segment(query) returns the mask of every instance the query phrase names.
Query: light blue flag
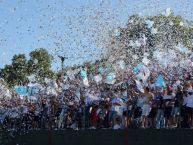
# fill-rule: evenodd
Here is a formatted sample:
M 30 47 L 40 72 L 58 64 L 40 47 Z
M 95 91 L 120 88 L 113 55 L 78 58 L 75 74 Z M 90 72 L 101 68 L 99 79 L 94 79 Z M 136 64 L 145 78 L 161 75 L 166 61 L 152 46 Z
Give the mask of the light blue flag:
M 31 86 L 33 87 L 28 87 L 28 96 L 34 96 L 32 95 L 37 94 L 40 89 L 36 86 Z
M 108 75 L 106 78 L 107 81 L 113 81 L 114 79 L 112 75 Z
M 184 54 L 189 53 L 189 49 L 181 44 L 180 43 L 175 47 L 182 53 L 186 53 Z
M 153 27 L 154 23 L 154 22 L 150 20 L 148 20 L 144 21 L 146 22 L 147 26 L 149 29 Z
M 184 47 L 178 47 L 178 50 L 182 53 L 187 53 L 188 52 L 188 48 Z
M 98 73 L 103 74 L 105 72 L 105 68 L 101 66 L 101 67 L 98 68 Z
M 142 64 L 138 64 L 133 70 L 133 73 L 136 74 L 139 72 L 142 66 Z
M 162 75 L 159 75 L 156 79 L 155 85 L 158 87 L 165 87 L 166 86 L 165 83 L 164 79 Z
M 86 78 L 87 76 L 87 72 L 85 70 L 81 70 L 80 74 L 82 78 Z
M 27 95 L 27 87 L 25 86 L 16 86 L 15 89 L 16 93 L 20 95 Z

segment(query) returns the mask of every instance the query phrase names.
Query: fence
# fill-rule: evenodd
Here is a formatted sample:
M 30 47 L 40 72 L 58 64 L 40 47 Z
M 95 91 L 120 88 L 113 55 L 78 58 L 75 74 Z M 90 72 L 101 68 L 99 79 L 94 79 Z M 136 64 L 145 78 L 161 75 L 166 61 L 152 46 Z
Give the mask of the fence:
M 1 145 L 56 145 L 126 145 L 126 143 L 128 143 L 127 145 L 192 145 L 193 143 L 193 130 L 184 129 L 170 130 L 150 130 L 152 129 L 142 130 L 138 129 L 136 130 L 128 130 L 128 133 L 124 130 L 119 130 L 115 131 L 111 130 L 96 130 L 74 131 L 70 130 L 60 131 L 32 131 L 27 134 L 23 135 L 21 135 L 17 134 L 14 138 L 8 137 L 7 138 L 5 133 L 1 132 Z

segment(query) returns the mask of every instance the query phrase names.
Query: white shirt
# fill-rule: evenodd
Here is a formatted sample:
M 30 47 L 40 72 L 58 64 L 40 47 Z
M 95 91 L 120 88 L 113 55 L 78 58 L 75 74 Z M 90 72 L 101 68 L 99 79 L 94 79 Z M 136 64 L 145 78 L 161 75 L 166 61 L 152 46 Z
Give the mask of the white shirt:
M 100 98 L 92 94 L 89 94 L 85 99 L 86 106 L 87 105 L 91 103 L 91 102 L 100 100 Z
M 187 102 L 186 106 L 189 107 L 193 108 L 193 95 L 191 95 L 187 97 Z
M 118 110 L 120 106 L 116 105 L 114 105 L 114 103 L 118 103 L 118 104 L 122 105 L 123 103 L 122 99 L 120 98 L 115 97 L 111 102 L 112 103 L 111 110 L 112 111 L 118 111 Z
M 150 84 L 150 87 L 151 89 L 155 89 L 155 84 L 153 83 L 154 84 Z
M 113 128 L 114 130 L 121 129 L 121 126 L 119 124 L 115 124 Z
M 172 99 L 173 98 L 172 95 L 164 95 L 163 98 L 164 100 L 168 99 Z
M 187 97 L 183 97 L 183 105 L 186 105 L 187 103 Z

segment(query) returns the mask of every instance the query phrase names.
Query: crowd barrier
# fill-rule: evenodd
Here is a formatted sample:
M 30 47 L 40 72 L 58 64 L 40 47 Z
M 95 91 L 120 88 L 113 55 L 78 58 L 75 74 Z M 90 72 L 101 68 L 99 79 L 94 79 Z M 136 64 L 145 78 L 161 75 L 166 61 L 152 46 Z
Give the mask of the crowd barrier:
M 1 139 L 0 145 L 193 145 L 193 130 L 186 129 L 166 130 L 154 130 L 148 129 L 144 130 L 140 129 L 135 129 L 137 130 L 115 130 L 117 131 L 111 130 L 93 130 L 75 131 L 71 130 L 59 131 L 31 131 L 28 133 L 23 135 L 18 133 L 15 137 L 6 137 L 7 134 L 5 132 L 1 132 L 0 141 Z

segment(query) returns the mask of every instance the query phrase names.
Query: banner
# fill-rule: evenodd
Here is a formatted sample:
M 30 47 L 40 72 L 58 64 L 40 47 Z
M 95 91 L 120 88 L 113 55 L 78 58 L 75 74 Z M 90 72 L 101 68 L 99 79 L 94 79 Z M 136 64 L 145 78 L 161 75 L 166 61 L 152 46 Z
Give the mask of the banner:
M 28 94 L 28 90 L 26 86 L 16 86 L 15 89 L 16 93 L 20 95 L 23 95 L 24 96 Z
M 138 64 L 133 70 L 133 73 L 136 74 L 139 72 L 142 66 L 142 64 Z
M 81 70 L 80 74 L 82 78 L 86 78 L 87 76 L 87 72 L 85 70 Z
M 166 87 L 164 79 L 162 75 L 159 75 L 156 79 L 155 85 L 158 87 Z
M 38 93 L 40 89 L 39 88 L 38 86 L 16 86 L 15 88 L 15 92 L 20 95 L 25 96 L 33 96 L 33 95 Z
M 109 73 L 106 77 L 106 78 L 105 82 L 108 84 L 114 84 L 116 80 L 115 78 L 116 78 L 115 74 L 113 73 Z
M 33 96 L 38 93 L 40 89 L 39 88 L 38 86 L 30 86 L 32 87 L 28 87 L 28 96 Z

